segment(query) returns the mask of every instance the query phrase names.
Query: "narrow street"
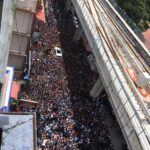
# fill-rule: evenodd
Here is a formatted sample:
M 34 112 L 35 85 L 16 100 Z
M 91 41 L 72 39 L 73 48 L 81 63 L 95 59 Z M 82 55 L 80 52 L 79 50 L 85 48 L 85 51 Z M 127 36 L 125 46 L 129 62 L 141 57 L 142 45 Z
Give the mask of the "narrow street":
M 63 9 L 65 7 L 60 3 L 48 1 L 48 6 L 49 14 L 46 18 L 46 23 L 36 20 L 34 31 L 40 35 L 40 39 L 32 41 L 34 42 L 32 49 L 32 66 L 30 79 L 30 83 L 28 87 L 23 87 L 19 98 L 30 99 L 38 102 L 38 106 L 30 105 L 20 105 L 20 111 L 27 112 L 35 111 L 37 114 L 37 123 L 38 129 L 37 133 L 38 137 L 38 147 L 42 150 L 49 150 L 53 149 L 58 150 L 111 150 L 113 149 L 108 131 L 104 121 L 105 116 L 101 110 L 101 103 L 97 101 L 93 101 L 89 94 L 92 87 L 98 76 L 98 74 L 94 73 L 90 68 L 90 66 L 87 60 L 88 53 L 85 49 L 81 41 L 75 42 L 73 38 L 76 30 L 72 20 L 72 16 L 70 13 L 66 14 Z M 62 56 L 57 56 L 55 49 L 56 47 L 62 49 Z

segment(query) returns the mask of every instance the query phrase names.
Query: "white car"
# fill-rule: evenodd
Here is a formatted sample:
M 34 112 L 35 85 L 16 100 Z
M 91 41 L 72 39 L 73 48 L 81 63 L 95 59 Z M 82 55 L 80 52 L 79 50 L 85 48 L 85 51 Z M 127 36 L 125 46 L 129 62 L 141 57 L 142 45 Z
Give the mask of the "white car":
M 54 48 L 56 52 L 56 56 L 60 56 L 61 57 L 62 56 L 62 52 L 61 48 L 55 47 Z

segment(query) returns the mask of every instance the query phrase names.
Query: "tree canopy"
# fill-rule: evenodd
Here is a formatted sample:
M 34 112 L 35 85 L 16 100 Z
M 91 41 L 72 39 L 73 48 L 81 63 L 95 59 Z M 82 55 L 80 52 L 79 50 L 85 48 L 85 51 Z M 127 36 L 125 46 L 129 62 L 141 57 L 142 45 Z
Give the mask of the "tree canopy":
M 149 28 L 150 18 L 150 0 L 117 0 L 117 1 L 121 8 L 125 10 L 129 17 L 136 23 L 139 28 L 143 31 Z

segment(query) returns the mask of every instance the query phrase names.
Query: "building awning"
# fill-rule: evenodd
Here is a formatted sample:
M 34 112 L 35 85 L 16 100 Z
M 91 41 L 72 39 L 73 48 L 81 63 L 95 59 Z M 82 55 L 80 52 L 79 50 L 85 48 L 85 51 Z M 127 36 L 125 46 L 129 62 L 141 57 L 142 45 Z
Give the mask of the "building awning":
M 10 97 L 14 99 L 17 99 L 18 97 L 18 96 L 20 89 L 20 83 L 19 85 L 17 81 L 13 81 L 11 91 Z
M 45 24 L 45 17 L 44 4 L 43 0 L 40 0 L 37 5 L 39 5 L 37 7 L 36 18 L 44 22 Z
M 150 29 L 148 30 L 147 31 L 143 33 L 145 41 L 146 42 L 144 42 L 146 47 L 150 50 Z

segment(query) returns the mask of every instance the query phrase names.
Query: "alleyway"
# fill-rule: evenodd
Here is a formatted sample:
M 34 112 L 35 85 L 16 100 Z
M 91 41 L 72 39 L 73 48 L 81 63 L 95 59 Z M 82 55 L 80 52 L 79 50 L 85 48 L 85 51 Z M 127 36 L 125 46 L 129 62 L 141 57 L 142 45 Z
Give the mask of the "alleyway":
M 45 150 L 78 150 L 76 149 L 85 150 L 111 150 L 113 149 L 107 128 L 104 121 L 104 115 L 101 108 L 103 105 L 99 102 L 94 102 L 88 94 L 97 78 L 99 76 L 91 70 L 87 60 L 88 53 L 86 51 L 81 41 L 79 43 L 75 43 L 73 38 L 76 29 L 73 23 L 71 14 L 65 14 L 63 10 L 63 5 L 60 3 L 54 3 L 49 0 L 49 17 L 48 15 L 46 24 L 36 20 L 35 29 L 36 32 L 42 34 L 39 40 L 34 42 L 32 49 L 32 67 L 30 79 L 30 85 L 27 89 L 23 88 L 20 98 L 29 99 L 36 101 L 39 103 L 37 107 L 33 106 L 20 106 L 20 111 L 34 111 L 37 113 L 38 131 L 37 130 L 38 138 L 38 145 L 40 149 Z M 56 56 L 55 46 L 62 49 L 62 56 Z

